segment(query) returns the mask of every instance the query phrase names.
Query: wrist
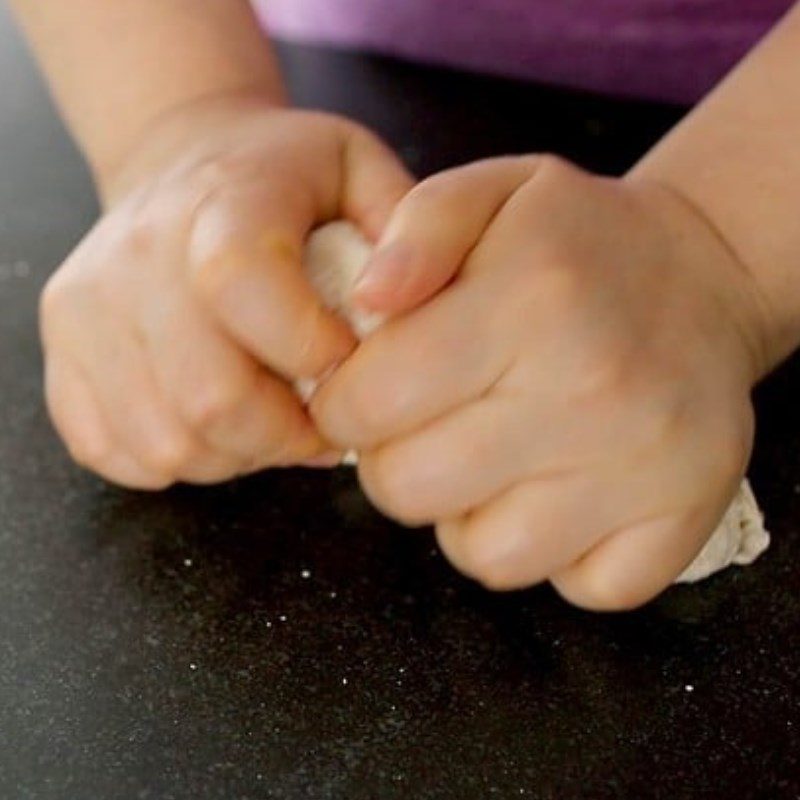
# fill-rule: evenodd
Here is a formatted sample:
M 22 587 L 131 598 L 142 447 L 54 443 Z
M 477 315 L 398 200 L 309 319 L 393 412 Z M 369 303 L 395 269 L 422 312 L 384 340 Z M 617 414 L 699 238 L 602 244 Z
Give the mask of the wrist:
M 668 238 L 673 260 L 693 271 L 694 290 L 704 293 L 710 300 L 711 319 L 725 320 L 716 332 L 733 345 L 729 350 L 734 366 L 741 366 L 742 378 L 750 388 L 772 369 L 781 358 L 779 345 L 776 339 L 771 305 L 757 278 L 707 212 L 668 180 L 631 173 L 622 180 L 642 190 Z
M 787 255 L 791 250 L 791 243 L 770 235 L 769 230 L 758 224 L 759 216 L 763 216 L 763 210 L 755 208 L 751 215 L 741 213 L 742 204 L 736 196 L 731 203 L 731 193 L 714 188 L 709 181 L 701 181 L 678 160 L 676 164 L 665 161 L 657 153 L 648 157 L 629 173 L 625 180 L 650 183 L 671 197 L 695 218 L 698 228 L 717 240 L 727 254 L 732 266 L 731 281 L 742 286 L 740 294 L 751 307 L 749 327 L 758 352 L 757 380 L 761 379 L 792 353 L 800 341 L 800 316 L 796 280 L 791 280 L 795 270 L 786 271 Z M 772 238 L 773 249 L 766 247 L 764 242 Z M 737 214 L 730 213 L 730 205 L 737 209 Z
M 218 131 L 221 142 L 226 130 L 238 119 L 260 113 L 271 114 L 286 107 L 282 100 L 262 91 L 245 89 L 208 94 L 174 106 L 145 125 L 133 145 L 113 162 L 93 165 L 93 176 L 97 192 L 104 207 L 110 206 L 138 185 L 178 158 L 190 158 L 192 154 L 214 142 Z

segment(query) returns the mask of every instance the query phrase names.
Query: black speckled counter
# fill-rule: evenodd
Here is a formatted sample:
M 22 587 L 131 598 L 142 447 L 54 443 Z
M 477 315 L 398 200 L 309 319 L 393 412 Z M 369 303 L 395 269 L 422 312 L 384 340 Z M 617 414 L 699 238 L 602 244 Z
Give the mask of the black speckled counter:
M 443 798 L 797 798 L 800 794 L 800 486 L 800 364 L 789 365 L 758 394 L 760 433 L 753 473 L 774 534 L 774 547 L 754 569 L 730 571 L 700 587 L 675 589 L 642 611 L 612 618 L 573 611 L 546 588 L 509 595 L 490 595 L 450 571 L 427 533 L 401 531 L 370 510 L 349 473 L 274 472 L 210 490 L 181 488 L 159 495 L 140 495 L 107 486 L 70 465 L 47 423 L 42 403 L 34 304 L 43 282 L 95 213 L 88 182 L 13 34 L 0 13 L 0 799 L 339 799 Z M 477 156 L 542 148 L 560 151 L 600 170 L 619 171 L 679 116 L 676 110 L 603 101 L 515 84 L 314 50 L 283 50 L 298 101 L 349 112 L 383 132 L 421 173 Z

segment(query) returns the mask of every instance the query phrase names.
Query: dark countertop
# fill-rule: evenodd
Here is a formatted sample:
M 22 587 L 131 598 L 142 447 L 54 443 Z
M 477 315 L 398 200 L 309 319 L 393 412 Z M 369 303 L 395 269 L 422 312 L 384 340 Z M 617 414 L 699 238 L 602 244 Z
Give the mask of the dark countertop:
M 547 588 L 492 596 L 449 570 L 427 533 L 402 531 L 370 510 L 349 473 L 275 472 L 211 489 L 180 488 L 151 496 L 112 488 L 71 466 L 48 424 L 42 403 L 34 304 L 44 279 L 88 225 L 95 210 L 89 184 L 3 14 L 0 10 L 0 641 L 0 797 L 71 800 L 296 798 L 358 800 L 393 798 L 797 798 L 800 794 L 800 413 L 800 363 L 789 364 L 758 393 L 760 431 L 752 475 L 774 535 L 773 549 L 751 570 L 732 570 L 698 587 L 674 589 L 643 610 L 620 616 L 594 616 L 568 607 Z M 299 101 L 349 112 L 386 134 L 420 173 L 482 155 L 543 148 L 558 150 L 600 170 L 619 171 L 677 118 L 677 110 L 605 101 L 517 84 L 314 50 L 285 48 L 283 54 Z

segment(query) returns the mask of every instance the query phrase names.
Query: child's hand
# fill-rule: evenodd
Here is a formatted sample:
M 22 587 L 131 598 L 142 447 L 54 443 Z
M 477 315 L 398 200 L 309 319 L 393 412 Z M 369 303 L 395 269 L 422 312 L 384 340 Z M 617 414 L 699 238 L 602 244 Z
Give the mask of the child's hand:
M 376 238 L 396 201 L 409 189 L 410 179 L 391 153 L 371 135 L 348 121 L 326 115 L 271 109 L 254 99 L 239 98 L 224 102 L 200 103 L 183 111 L 147 135 L 141 147 L 105 188 L 118 199 L 48 283 L 41 302 L 41 324 L 46 355 L 46 392 L 52 419 L 76 460 L 113 481 L 133 487 L 158 489 L 175 481 L 213 482 L 272 465 L 286 465 L 317 457 L 327 448 L 287 382 L 319 375 L 348 355 L 355 343 L 347 326 L 323 309 L 306 281 L 300 260 L 307 231 L 320 221 L 341 216 L 354 220 L 368 234 Z
M 456 567 L 493 588 L 519 588 L 546 579 L 575 604 L 598 609 L 621 609 L 641 604 L 667 586 L 696 555 L 735 493 L 749 457 L 753 427 L 749 390 L 761 368 L 761 306 L 748 274 L 698 212 L 657 185 L 593 177 L 553 158 L 509 158 L 484 162 L 439 175 L 419 185 L 399 204 L 358 293 L 363 304 L 382 311 L 407 307 L 453 278 L 452 284 L 420 308 L 385 325 L 350 357 L 315 396 L 311 410 L 323 434 L 338 445 L 361 450 L 360 477 L 369 496 L 390 515 L 409 524 L 436 522 L 441 547 Z M 399 302 L 390 299 L 399 281 Z

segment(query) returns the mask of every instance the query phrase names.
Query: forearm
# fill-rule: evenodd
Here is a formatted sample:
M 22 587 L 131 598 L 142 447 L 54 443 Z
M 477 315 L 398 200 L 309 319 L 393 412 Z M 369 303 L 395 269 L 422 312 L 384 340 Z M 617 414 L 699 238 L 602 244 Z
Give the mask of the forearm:
M 284 100 L 281 82 L 271 51 L 246 0 L 35 0 L 11 0 L 11 4 L 37 55 L 64 116 L 100 182 L 114 172 L 147 127 L 174 109 L 204 98 L 236 91 L 260 93 L 279 104 Z
M 800 6 L 796 7 L 759 47 L 740 64 L 725 81 L 633 169 L 631 176 L 653 179 L 675 190 L 699 210 L 721 235 L 753 278 L 766 321 L 764 367 L 771 368 L 800 344 L 800 119 Z

